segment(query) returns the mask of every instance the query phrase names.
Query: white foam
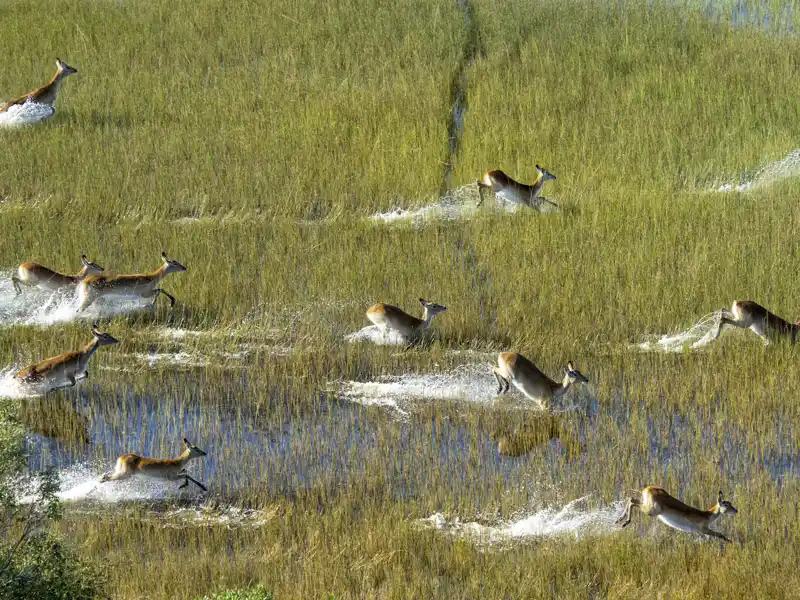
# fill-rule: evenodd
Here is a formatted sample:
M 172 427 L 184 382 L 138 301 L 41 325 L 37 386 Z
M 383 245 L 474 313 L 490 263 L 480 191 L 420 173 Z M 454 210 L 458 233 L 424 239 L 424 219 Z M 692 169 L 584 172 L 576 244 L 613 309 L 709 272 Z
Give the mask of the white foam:
M 492 403 L 495 398 L 495 390 L 494 380 L 488 373 L 488 366 L 480 364 L 459 366 L 451 372 L 424 374 L 409 374 L 383 377 L 379 380 L 366 382 L 348 381 L 339 384 L 339 393 L 342 398 L 364 405 L 382 406 L 396 410 L 402 414 L 407 414 L 406 408 L 416 400 L 458 400 L 481 403 Z
M 35 386 L 26 385 L 15 379 L 14 375 L 20 370 L 15 367 L 10 367 L 3 371 L 0 371 L 0 398 L 6 398 L 15 399 L 36 397 L 42 395 L 45 391 L 36 389 Z
M 59 474 L 61 489 L 58 495 L 59 499 L 65 502 L 77 502 L 87 500 L 103 503 L 116 503 L 122 501 L 140 500 L 145 501 L 161 500 L 180 497 L 191 497 L 203 494 L 202 490 L 193 484 L 186 488 L 180 489 L 178 482 L 174 482 L 140 477 L 134 477 L 121 481 L 114 481 L 102 483 L 99 480 L 105 470 L 99 472 L 85 464 L 79 464 L 61 470 Z
M 130 296 L 106 296 L 96 301 L 83 312 L 78 313 L 79 301 L 73 293 L 54 293 L 33 288 L 24 288 L 22 293 L 17 295 L 10 281 L 10 272 L 0 272 L 0 325 L 33 325 L 46 326 L 78 320 L 93 320 L 101 318 L 110 318 L 117 315 L 146 310 L 152 310 L 152 300 Z
M 643 351 L 682 352 L 687 348 L 695 349 L 705 346 L 713 341 L 722 316 L 726 311 L 718 310 L 703 317 L 689 328 L 683 331 L 671 334 L 649 336 L 642 342 L 632 346 Z
M 390 211 L 372 215 L 369 219 L 375 222 L 389 224 L 401 222 L 411 222 L 415 224 L 419 224 L 427 220 L 454 220 L 467 218 L 476 214 L 482 208 L 479 204 L 480 196 L 476 184 L 468 184 L 450 191 L 441 198 L 425 206 L 415 209 L 407 209 L 397 208 Z M 528 210 L 526 206 L 514 202 L 508 201 L 500 195 L 496 195 L 496 205 L 499 210 L 506 212 L 514 212 L 520 209 Z M 546 213 L 559 211 L 558 205 L 542 201 L 537 203 L 537 210 Z M 487 197 L 487 208 L 491 203 Z
M 721 185 L 714 189 L 718 192 L 747 192 L 758 188 L 767 186 L 787 178 L 796 177 L 800 175 L 800 149 L 795 149 L 782 159 L 768 164 L 758 170 L 752 178 L 743 182 L 732 182 Z
M 183 339 L 189 337 L 198 337 L 209 334 L 208 332 L 200 330 L 192 330 L 177 328 L 162 327 L 158 331 L 160 336 L 164 338 L 173 339 Z
M 345 336 L 345 341 L 350 342 L 360 342 L 365 341 L 374 343 L 378 345 L 405 346 L 409 345 L 409 340 L 401 334 L 395 330 L 389 329 L 383 329 L 375 325 L 365 327 L 359 331 Z
M 5 111 L 0 113 L 0 127 L 16 127 L 26 125 L 32 125 L 43 121 L 53 116 L 55 110 L 52 106 L 45 104 L 41 104 L 27 99 L 24 104 L 11 106 Z M 0 105 L 4 104 L 0 101 Z
M 138 360 L 147 362 L 151 367 L 159 363 L 186 366 L 205 366 L 208 362 L 206 360 L 186 352 L 179 352 L 175 353 L 133 353 L 129 355 Z
M 579 538 L 588 534 L 609 534 L 616 530 L 614 523 L 622 510 L 624 504 L 620 502 L 594 510 L 586 508 L 587 496 L 569 502 L 560 509 L 545 508 L 517 520 L 499 523 L 493 526 L 474 522 L 462 523 L 458 517 L 448 520 L 438 512 L 418 522 L 422 525 L 435 528 L 456 536 L 470 539 L 478 543 L 491 545 L 504 542 L 519 541 L 531 538 L 570 535 Z

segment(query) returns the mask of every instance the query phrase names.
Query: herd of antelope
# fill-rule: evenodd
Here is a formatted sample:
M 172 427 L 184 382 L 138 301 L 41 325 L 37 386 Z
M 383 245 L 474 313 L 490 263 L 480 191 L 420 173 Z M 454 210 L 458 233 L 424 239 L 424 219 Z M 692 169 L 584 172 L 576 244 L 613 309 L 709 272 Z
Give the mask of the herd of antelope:
M 34 287 L 55 293 L 76 293 L 78 300 L 77 312 L 82 313 L 103 296 L 119 296 L 152 299 L 153 306 L 160 295 L 164 295 L 173 306 L 176 298 L 157 286 L 168 274 L 186 271 L 186 267 L 162 254 L 162 265 L 151 273 L 126 275 L 103 275 L 104 269 L 82 255 L 82 269 L 74 275 L 65 275 L 35 263 L 23 263 L 11 280 L 16 293 L 21 295 L 23 286 Z M 641 490 L 640 498 L 631 497 L 618 524 L 625 528 L 630 522 L 633 507 L 675 529 L 729 541 L 725 536 L 710 527 L 722 515 L 736 515 L 737 509 L 719 493 L 715 504 L 705 511 L 683 503 L 660 487 L 648 486 Z M 501 352 L 498 357 L 498 365 L 490 370 L 499 384 L 498 395 L 507 392 L 512 384 L 542 410 L 547 410 L 575 384 L 590 381 L 571 362 L 567 363 L 560 382 L 551 379 L 523 355 L 513 352 Z M 92 355 L 102 346 L 119 343 L 110 334 L 99 331 L 95 322 L 91 329 L 94 338 L 81 349 L 47 359 L 20 370 L 15 377 L 23 384 L 36 385 L 48 392 L 71 386 L 88 377 L 87 364 Z M 191 481 L 205 491 L 204 485 L 186 473 L 186 463 L 207 454 L 184 438 L 185 450 L 177 458 L 157 459 L 130 454 L 118 457 L 114 471 L 101 476 L 100 482 L 115 481 L 137 475 L 182 482 L 181 489 Z M 752 300 L 734 301 L 730 313 L 724 310 L 712 339 L 717 339 L 726 326 L 751 329 L 766 342 L 782 338 L 795 343 L 800 325 L 787 322 Z M 477 183 L 481 203 L 488 190 L 505 201 L 539 210 L 544 203 L 557 204 L 541 196 L 544 183 L 557 177 L 536 164 L 537 179 L 531 184 L 519 183 L 499 169 L 487 171 Z M 394 305 L 379 303 L 367 309 L 366 316 L 379 330 L 396 332 L 411 343 L 420 342 L 436 315 L 445 311 L 447 307 L 421 299 L 423 318 L 414 317 Z M 0 114 L 13 106 L 33 102 L 51 107 L 51 117 L 62 80 L 78 71 L 56 58 L 57 72 L 47 84 L 0 107 Z M 498 449 L 514 456 L 518 445 L 507 434 L 498 441 Z

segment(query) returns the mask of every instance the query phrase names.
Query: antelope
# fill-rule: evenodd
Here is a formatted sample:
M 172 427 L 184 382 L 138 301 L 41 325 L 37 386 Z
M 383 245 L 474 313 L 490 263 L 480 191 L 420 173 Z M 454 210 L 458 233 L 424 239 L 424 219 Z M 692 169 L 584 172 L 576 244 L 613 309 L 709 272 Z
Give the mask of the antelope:
M 135 454 L 129 454 L 118 457 L 114 471 L 105 473 L 100 479 L 100 483 L 127 479 L 133 476 L 139 476 L 173 481 L 184 479 L 179 489 L 185 488 L 190 481 L 199 487 L 204 491 L 208 491 L 204 485 L 190 476 L 186 472 L 186 465 L 190 460 L 206 456 L 205 452 L 189 442 L 186 438 L 182 438 L 186 449 L 176 458 L 159 459 L 143 457 Z
M 79 304 L 78 312 L 82 312 L 100 297 L 108 295 L 120 295 L 137 296 L 143 298 L 152 298 L 154 306 L 159 294 L 166 296 L 170 301 L 171 308 L 175 303 L 175 298 L 164 290 L 157 287 L 158 283 L 171 273 L 187 271 L 187 268 L 176 261 L 167 258 L 166 252 L 162 252 L 163 264 L 150 274 L 136 274 L 105 276 L 95 275 L 84 278 L 80 283 L 78 288 Z
M 23 96 L 8 102 L 0 107 L 0 113 L 8 110 L 11 106 L 24 104 L 29 101 L 47 105 L 53 107 L 56 100 L 60 85 L 65 78 L 79 72 L 56 57 L 57 70 L 50 82 L 34 90 Z
M 53 292 L 64 291 L 77 284 L 87 276 L 101 274 L 104 269 L 99 265 L 88 260 L 84 253 L 81 258 L 82 266 L 81 270 L 74 275 L 65 275 L 33 262 L 22 263 L 18 268 L 17 275 L 10 277 L 17 295 L 22 293 L 21 285 L 36 287 Z
M 396 306 L 382 303 L 378 303 L 370 307 L 366 313 L 368 319 L 381 330 L 391 329 L 398 332 L 410 341 L 418 340 L 429 326 L 436 314 L 446 311 L 446 307 L 420 298 L 419 301 L 424 309 L 423 319 L 420 319 L 412 316 Z
M 484 201 L 484 190 L 490 189 L 502 199 L 515 204 L 522 204 L 538 210 L 544 201 L 557 207 L 556 203 L 540 196 L 545 181 L 557 179 L 554 175 L 536 164 L 535 167 L 537 171 L 537 177 L 534 183 L 530 185 L 523 184 L 514 180 L 501 170 L 490 170 L 485 173 L 482 180 L 477 181 L 480 198 L 478 206 Z
M 98 331 L 96 322 L 90 327 L 94 338 L 80 350 L 69 352 L 50 358 L 29 366 L 21 370 L 14 377 L 25 384 L 44 385 L 46 393 L 63 387 L 75 386 L 78 380 L 88 378 L 87 364 L 92 355 L 102 346 L 115 344 L 119 341 L 109 334 Z
M 569 362 L 564 369 L 564 377 L 561 383 L 552 380 L 543 373 L 530 361 L 520 354 L 513 352 L 501 352 L 498 357 L 498 367 L 492 367 L 492 372 L 499 385 L 498 394 L 507 393 L 512 382 L 524 395 L 535 402 L 544 410 L 549 409 L 553 402 L 565 394 L 573 383 L 589 383 L 588 379 Z
M 697 509 L 684 503 L 672 496 L 663 489 L 656 486 L 646 486 L 641 493 L 641 500 L 634 497 L 629 498 L 624 513 L 616 522 L 624 529 L 631 521 L 631 509 L 635 506 L 646 515 L 657 518 L 663 523 L 673 528 L 684 532 L 704 535 L 720 539 L 726 542 L 730 542 L 729 538 L 718 532 L 713 530 L 709 527 L 722 515 L 735 515 L 739 511 L 728 501 L 724 500 L 722 491 L 719 491 L 716 504 L 706 510 Z
M 747 327 L 761 337 L 765 344 L 770 344 L 770 336 L 774 339 L 781 338 L 789 338 L 793 345 L 796 341 L 797 335 L 800 328 L 800 321 L 795 325 L 772 313 L 756 302 L 747 300 L 734 301 L 731 308 L 732 318 L 722 315 L 714 339 L 718 339 L 726 325 L 747 329 Z

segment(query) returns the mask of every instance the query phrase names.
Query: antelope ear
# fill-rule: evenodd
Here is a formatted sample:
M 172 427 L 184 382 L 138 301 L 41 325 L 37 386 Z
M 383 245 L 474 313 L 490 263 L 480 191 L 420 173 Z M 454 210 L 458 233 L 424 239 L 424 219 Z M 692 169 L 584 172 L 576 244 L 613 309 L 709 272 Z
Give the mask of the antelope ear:
M 538 170 L 542 170 L 539 164 L 537 164 L 536 163 L 535 168 Z
M 566 368 L 565 366 L 564 371 L 565 376 L 569 376 L 570 374 L 570 370 L 567 366 Z
M 85 266 L 89 266 L 89 263 L 86 255 L 85 252 L 82 255 L 81 260 L 83 265 Z
M 161 256 L 162 257 L 164 261 L 168 261 L 167 255 L 166 251 L 162 251 Z
M 568 371 L 573 371 L 575 370 L 572 362 L 568 360 L 567 367 L 570 370 Z
M 419 298 L 419 302 L 423 305 L 427 304 L 426 303 L 426 300 L 422 299 L 424 298 Z
M 722 503 L 724 499 L 723 494 L 724 493 L 720 490 L 718 494 L 718 503 Z
M 183 440 L 184 444 L 188 447 L 191 447 L 192 445 L 188 440 L 188 439 L 184 437 Z

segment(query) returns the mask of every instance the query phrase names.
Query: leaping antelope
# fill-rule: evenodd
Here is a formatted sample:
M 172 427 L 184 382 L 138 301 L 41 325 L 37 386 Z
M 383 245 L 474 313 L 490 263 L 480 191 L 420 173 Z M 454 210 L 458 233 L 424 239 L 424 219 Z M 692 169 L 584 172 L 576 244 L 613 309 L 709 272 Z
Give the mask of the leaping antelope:
M 46 84 L 20 97 L 10 101 L 0 107 L 0 112 L 6 111 L 12 106 L 17 105 L 21 105 L 28 101 L 49 105 L 52 108 L 56 100 L 60 85 L 65 78 L 79 72 L 56 57 L 57 71 L 50 81 Z
M 484 201 L 484 190 L 490 189 L 499 197 L 509 202 L 520 204 L 539 210 L 542 203 L 547 202 L 557 207 L 555 202 L 540 196 L 545 181 L 557 179 L 554 175 L 536 164 L 537 177 L 534 183 L 529 185 L 523 184 L 511 178 L 501 170 L 490 170 L 485 173 L 482 180 L 477 181 L 480 198 L 478 206 Z
M 656 518 L 663 523 L 675 529 L 689 533 L 700 534 L 720 539 L 726 542 L 731 542 L 726 536 L 709 528 L 722 515 L 734 515 L 739 511 L 728 501 L 724 500 L 722 491 L 719 491 L 717 503 L 707 510 L 701 510 L 685 504 L 657 486 L 646 486 L 641 493 L 641 500 L 634 497 L 629 498 L 624 513 L 617 522 L 624 528 L 631 522 L 631 509 L 635 506 L 646 515 Z
M 65 275 L 33 262 L 22 263 L 18 268 L 17 275 L 10 277 L 17 295 L 22 293 L 21 285 L 36 287 L 53 292 L 64 291 L 77 284 L 87 276 L 101 274 L 104 270 L 102 266 L 88 260 L 85 254 L 81 256 L 82 267 L 80 271 L 74 275 Z
M 46 393 L 63 387 L 75 386 L 78 380 L 88 378 L 88 373 L 86 369 L 89 360 L 96 351 L 102 346 L 115 344 L 119 341 L 109 334 L 98 331 L 96 322 L 91 329 L 94 339 L 80 350 L 69 352 L 50 358 L 29 366 L 21 370 L 14 377 L 26 384 L 44 385 Z
M 390 329 L 398 332 L 411 342 L 416 341 L 420 339 L 425 329 L 429 327 L 436 314 L 446 311 L 446 307 L 420 298 L 419 301 L 424 309 L 423 319 L 420 319 L 412 316 L 396 306 L 382 303 L 378 303 L 370 307 L 366 313 L 368 319 L 375 325 L 382 330 Z
M 552 380 L 543 373 L 529 360 L 520 354 L 513 352 L 501 352 L 498 357 L 498 367 L 492 367 L 492 372 L 499 384 L 498 394 L 506 393 L 512 383 L 526 396 L 535 402 L 544 410 L 551 408 L 553 402 L 565 394 L 573 383 L 589 383 L 588 379 L 569 362 L 564 369 L 564 377 L 561 383 Z
M 105 473 L 100 479 L 100 483 L 125 479 L 135 476 L 163 479 L 175 481 L 183 478 L 183 482 L 178 489 L 186 488 L 190 481 L 206 492 L 206 487 L 186 473 L 186 464 L 192 459 L 207 456 L 205 452 L 189 442 L 186 438 L 182 438 L 186 449 L 176 458 L 160 459 L 142 457 L 135 454 L 129 454 L 121 456 L 117 459 L 114 471 Z
M 108 295 L 120 295 L 137 296 L 143 298 L 152 298 L 154 304 L 159 294 L 166 296 L 170 301 L 170 306 L 174 306 L 176 300 L 173 296 L 157 286 L 161 280 L 171 273 L 187 271 L 186 267 L 176 261 L 167 258 L 166 252 L 162 252 L 163 264 L 150 274 L 136 274 L 105 276 L 89 276 L 81 281 L 78 288 L 80 304 L 77 312 L 82 312 L 100 297 Z
M 734 318 L 729 318 L 723 314 L 713 340 L 718 339 L 723 330 L 725 325 L 750 329 L 762 338 L 765 344 L 770 344 L 770 339 L 789 338 L 792 344 L 796 342 L 798 331 L 800 327 L 800 322 L 793 324 L 772 313 L 756 302 L 748 300 L 733 301 L 731 312 Z

